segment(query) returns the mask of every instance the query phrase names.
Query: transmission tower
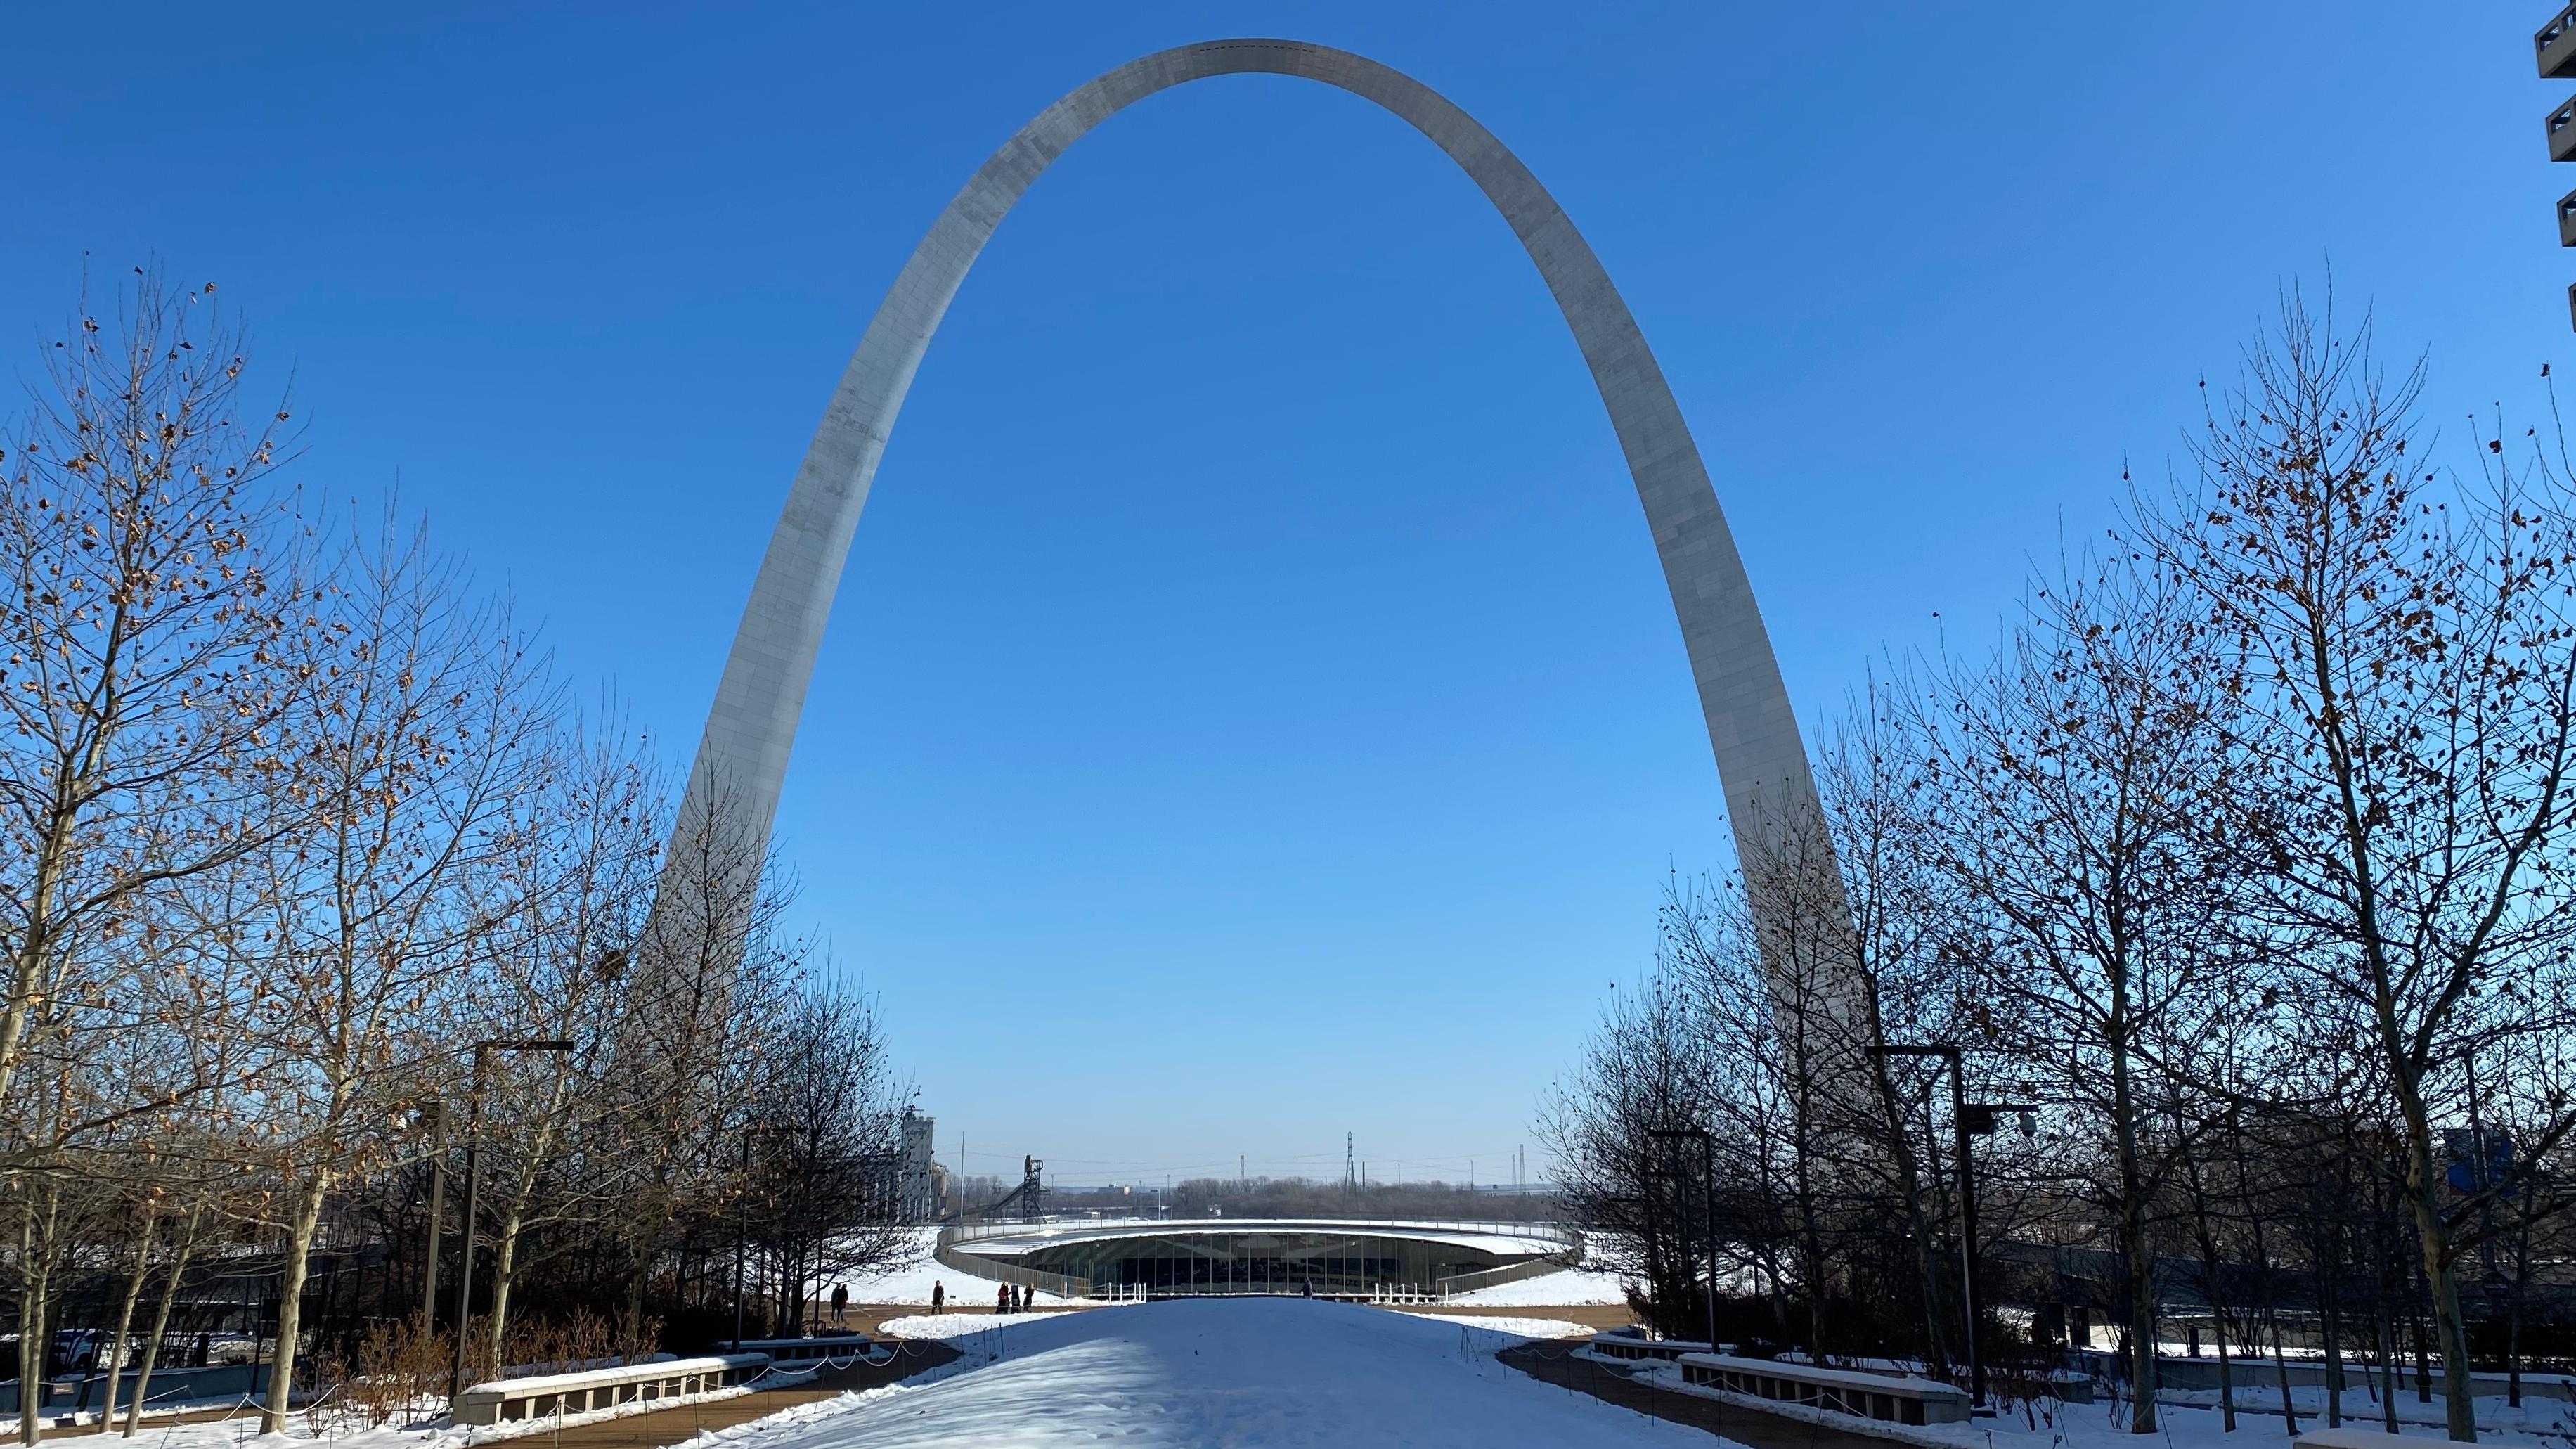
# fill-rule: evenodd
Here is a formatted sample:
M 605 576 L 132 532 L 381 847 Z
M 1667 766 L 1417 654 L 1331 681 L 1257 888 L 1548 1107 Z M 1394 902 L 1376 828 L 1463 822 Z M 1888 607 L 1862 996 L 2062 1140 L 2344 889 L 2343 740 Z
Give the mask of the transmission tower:
M 1358 1182 L 1354 1143 L 1354 1134 L 1346 1132 L 1346 1158 L 1343 1188 L 1346 1196 L 1356 1196 L 1358 1188 Z

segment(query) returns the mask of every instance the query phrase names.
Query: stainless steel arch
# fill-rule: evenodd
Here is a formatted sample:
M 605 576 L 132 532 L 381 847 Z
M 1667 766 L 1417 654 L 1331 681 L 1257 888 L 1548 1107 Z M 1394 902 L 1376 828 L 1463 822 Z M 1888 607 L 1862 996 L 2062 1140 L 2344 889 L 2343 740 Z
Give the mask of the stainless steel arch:
M 1234 39 L 1188 45 L 1148 55 L 1100 76 L 1049 106 L 985 162 L 942 212 L 900 273 L 860 341 L 798 471 L 729 654 L 689 782 L 674 843 L 714 822 L 755 844 L 767 838 L 830 606 L 881 454 L 930 339 L 970 267 L 1005 214 L 1042 171 L 1102 119 L 1147 96 L 1183 82 L 1239 73 L 1293 75 L 1330 84 L 1377 103 L 1421 131 L 1464 169 L 1511 225 L 1555 297 L 1591 371 L 1630 467 L 1670 587 L 1738 844 L 1748 871 L 1786 837 L 1799 838 L 1800 929 L 1779 920 L 1787 893 L 1758 885 L 1751 894 L 1766 940 L 1809 939 L 1847 936 L 1851 913 L 1829 853 L 1816 865 L 1824 835 L 1812 772 L 1765 628 L 1733 540 L 1687 426 L 1635 321 L 1595 256 L 1558 204 L 1511 151 L 1459 108 L 1410 77 L 1354 53 L 1280 39 Z

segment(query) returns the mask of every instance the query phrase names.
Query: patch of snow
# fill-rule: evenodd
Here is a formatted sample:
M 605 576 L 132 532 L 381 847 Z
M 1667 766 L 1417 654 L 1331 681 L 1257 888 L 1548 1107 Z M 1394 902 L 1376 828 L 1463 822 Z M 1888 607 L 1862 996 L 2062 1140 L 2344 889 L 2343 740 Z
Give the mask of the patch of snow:
M 1756 1399 L 1707 1386 L 1685 1384 L 1677 1364 L 1603 1359 L 1640 1382 L 1831 1427 L 1846 1428 L 1931 1449 L 2135 1449 L 2141 1440 L 2129 1431 L 2127 1405 L 2106 1399 L 2093 1404 L 2015 1403 L 1991 1417 L 1946 1424 L 1911 1426 L 1870 1421 L 1807 1406 Z M 2169 1402 L 2159 1395 L 2157 1449 L 2225 1449 L 2252 1444 L 2287 1442 L 2276 1391 L 2270 1395 L 2273 1413 L 2240 1388 L 2238 1433 L 2227 1435 L 2213 1393 L 2182 1396 L 2186 1402 Z M 2480 1442 L 2565 1449 L 2576 1442 L 2576 1405 L 2527 1395 L 2522 1409 L 2510 1408 L 2502 1396 L 2476 1400 Z M 2432 1449 L 2445 1439 L 2442 1400 L 2420 1405 L 2408 1394 L 2399 1399 L 2400 1421 L 2408 1438 L 2424 1437 Z M 2345 1430 L 2382 1428 L 2379 1405 L 2358 1387 L 2345 1395 Z M 2322 1389 L 2294 1392 L 2302 1433 L 2324 1429 Z
M 762 1421 L 760 1449 L 886 1449 L 957 1444 L 1091 1445 L 1108 1438 L 1142 1449 L 1220 1444 L 1475 1449 L 1524 1444 L 1593 1449 L 1733 1449 L 1703 1431 L 1652 1419 L 1542 1382 L 1496 1362 L 1492 1354 L 1517 1339 L 1472 1325 L 1319 1300 L 1263 1298 L 1169 1300 L 1061 1314 L 958 1316 L 989 1330 L 988 1341 L 959 1343 L 980 1366 L 924 1385 L 900 1385 L 817 1404 L 805 1414 Z M 729 1436 L 711 1433 L 691 1442 L 687 1449 L 714 1449 Z
M 843 1280 L 850 1291 L 850 1301 L 857 1305 L 929 1305 L 935 1285 L 944 1285 L 946 1304 L 990 1311 L 997 1282 L 942 1265 L 933 1255 L 939 1229 L 931 1225 L 910 1230 L 912 1240 L 906 1260 L 873 1273 Z M 1074 1301 L 1039 1291 L 1034 1299 L 1041 1304 L 1055 1304 Z M 827 1283 L 822 1291 L 827 1297 L 831 1288 Z
M 1448 1303 L 1474 1306 L 1553 1307 L 1618 1304 L 1627 1302 L 1622 1282 L 1616 1274 L 1574 1269 L 1519 1280 L 1449 1297 Z
M 880 1324 L 881 1331 L 889 1337 L 908 1339 L 952 1339 L 1004 1329 L 1034 1320 L 1067 1316 L 1065 1312 L 1024 1313 L 1004 1315 L 986 1309 L 976 1312 L 925 1314 L 889 1319 Z
M 1407 1311 L 1406 1316 L 1467 1326 L 1527 1338 L 1587 1338 L 1594 1331 L 1570 1320 L 1518 1316 L 1450 1314 Z

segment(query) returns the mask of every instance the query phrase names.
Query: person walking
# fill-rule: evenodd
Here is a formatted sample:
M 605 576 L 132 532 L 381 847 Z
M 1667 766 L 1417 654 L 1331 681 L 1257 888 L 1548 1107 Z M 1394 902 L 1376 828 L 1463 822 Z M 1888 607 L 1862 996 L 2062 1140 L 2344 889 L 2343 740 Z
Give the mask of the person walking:
M 997 1316 L 1007 1314 L 1011 1311 L 1012 1293 L 1009 1285 L 1003 1284 L 997 1288 L 997 1303 L 996 1312 Z
M 846 1311 L 850 1296 L 846 1284 L 836 1283 L 831 1295 L 830 1303 L 834 1324 L 846 1324 Z
M 940 1312 L 944 1305 L 944 1282 L 935 1281 L 930 1301 L 930 1305 L 934 1313 Z

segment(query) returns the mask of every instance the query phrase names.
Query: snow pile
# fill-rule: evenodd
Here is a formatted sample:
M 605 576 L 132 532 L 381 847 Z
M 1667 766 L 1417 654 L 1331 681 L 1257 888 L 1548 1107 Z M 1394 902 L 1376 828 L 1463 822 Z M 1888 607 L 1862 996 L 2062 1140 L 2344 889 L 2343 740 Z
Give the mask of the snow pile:
M 1539 1381 L 1494 1361 L 1493 1353 L 1516 1339 L 1479 1328 L 1329 1301 L 1265 1298 L 1171 1300 L 1069 1313 L 980 1319 L 990 1334 L 957 1344 L 983 1365 L 924 1386 L 903 1385 L 832 1401 L 791 1419 L 765 1420 L 760 1449 L 878 1449 L 955 1444 L 1088 1445 L 1112 1438 L 1138 1449 L 1222 1444 L 1449 1449 L 1542 1444 L 1573 1449 L 1713 1449 L 1705 1432 L 1659 1421 Z M 723 1435 L 691 1440 L 692 1449 L 717 1449 Z

